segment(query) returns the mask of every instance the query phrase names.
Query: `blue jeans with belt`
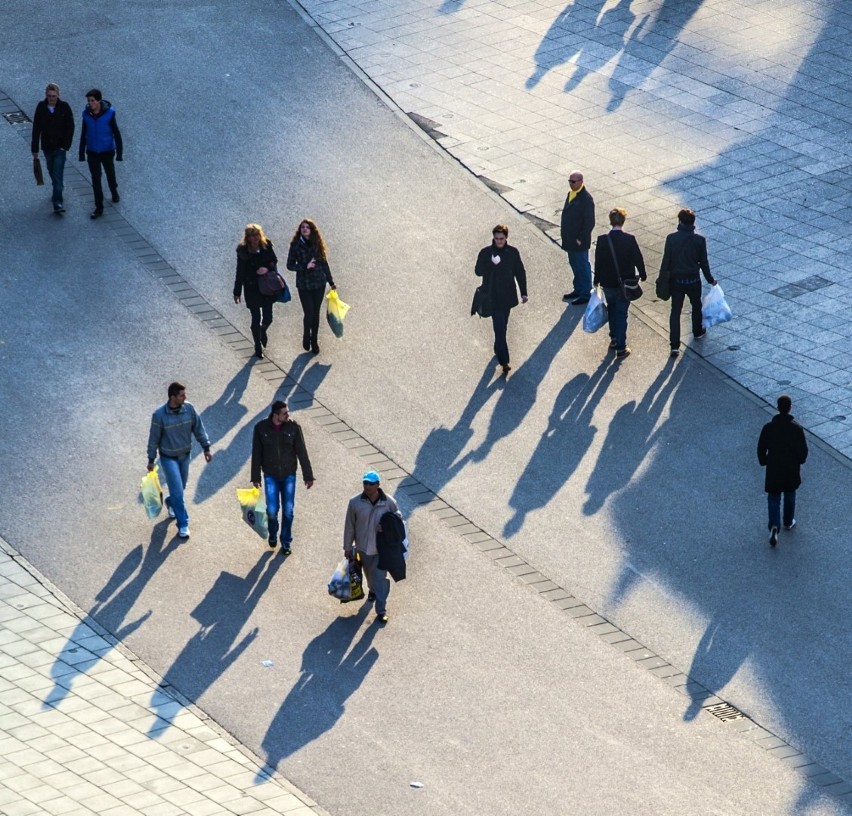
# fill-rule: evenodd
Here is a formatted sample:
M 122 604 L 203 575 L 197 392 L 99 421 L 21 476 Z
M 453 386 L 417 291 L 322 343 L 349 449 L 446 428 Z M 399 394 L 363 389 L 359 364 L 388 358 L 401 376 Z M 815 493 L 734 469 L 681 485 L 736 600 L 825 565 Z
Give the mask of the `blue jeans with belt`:
M 292 541 L 292 526 L 294 515 L 294 506 L 296 483 L 296 472 L 280 478 L 264 474 L 264 484 L 269 534 L 270 540 L 274 540 L 279 533 L 279 522 L 278 518 L 279 510 L 282 510 L 282 517 L 280 529 L 280 538 L 282 545 L 289 545 Z

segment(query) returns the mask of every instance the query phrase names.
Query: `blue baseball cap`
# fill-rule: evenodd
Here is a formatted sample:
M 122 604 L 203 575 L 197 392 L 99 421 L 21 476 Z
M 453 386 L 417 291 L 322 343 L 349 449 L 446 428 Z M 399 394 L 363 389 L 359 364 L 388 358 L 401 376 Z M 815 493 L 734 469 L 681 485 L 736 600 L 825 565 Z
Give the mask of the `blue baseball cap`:
M 362 482 L 374 484 L 380 484 L 380 478 L 379 474 L 375 471 L 369 471 L 364 473 L 362 477 Z

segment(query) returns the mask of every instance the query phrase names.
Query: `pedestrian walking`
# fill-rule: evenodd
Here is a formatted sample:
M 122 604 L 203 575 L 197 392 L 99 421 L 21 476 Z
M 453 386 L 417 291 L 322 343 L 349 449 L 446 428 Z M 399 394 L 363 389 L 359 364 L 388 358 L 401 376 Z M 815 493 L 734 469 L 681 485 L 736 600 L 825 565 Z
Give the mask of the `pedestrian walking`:
M 272 241 L 266 237 L 260 224 L 246 224 L 243 238 L 236 248 L 237 262 L 233 293 L 234 302 L 239 304 L 243 295 L 251 316 L 251 331 L 254 344 L 254 356 L 263 359 L 263 349 L 267 346 L 268 338 L 267 330 L 273 321 L 272 307 L 276 299 L 276 295 L 266 295 L 261 292 L 258 278 L 277 267 L 277 260 Z
M 563 250 L 567 253 L 569 264 L 573 273 L 573 290 L 563 296 L 563 301 L 576 305 L 583 305 L 589 302 L 592 285 L 592 272 L 589 260 L 592 233 L 595 223 L 595 210 L 594 199 L 585 187 L 583 174 L 574 170 L 569 177 L 569 191 L 561 214 L 561 238 Z
M 664 252 L 659 275 L 661 280 L 667 282 L 671 298 L 670 327 L 671 357 L 679 356 L 681 331 L 680 318 L 685 298 L 689 299 L 691 307 L 692 330 L 694 339 L 702 339 L 707 334 L 702 324 L 701 273 L 710 285 L 715 285 L 716 281 L 710 271 L 705 237 L 695 231 L 695 213 L 690 209 L 679 210 L 677 231 L 666 236 Z
M 73 113 L 69 104 L 60 99 L 60 86 L 55 83 L 49 83 L 46 87 L 44 100 L 38 102 L 33 118 L 31 149 L 33 159 L 38 159 L 39 145 L 45 156 L 45 161 L 52 184 L 52 204 L 55 213 L 60 214 L 65 211 L 63 198 L 64 188 L 64 170 L 67 152 L 72 146 L 75 127 Z
M 303 331 L 302 346 L 305 351 L 311 350 L 315 354 L 319 354 L 318 335 L 320 312 L 325 297 L 326 283 L 332 290 L 336 289 L 328 263 L 326 244 L 314 220 L 305 218 L 300 223 L 291 241 L 286 265 L 288 270 L 296 272 L 296 285 L 303 311 Z
M 96 219 L 102 215 L 104 200 L 101 177 L 104 171 L 114 204 L 120 201 L 115 171 L 114 161 L 123 162 L 123 140 L 117 124 L 115 110 L 109 101 L 103 99 L 102 92 L 95 87 L 86 93 L 87 105 L 83 111 L 81 119 L 81 134 L 79 148 L 79 161 L 87 160 L 92 180 L 95 208 L 90 217 Z
M 269 417 L 257 423 L 254 427 L 251 466 L 251 479 L 254 486 L 260 489 L 262 472 L 266 504 L 270 547 L 274 548 L 278 544 L 279 524 L 279 509 L 282 514 L 280 529 L 281 553 L 286 556 L 291 553 L 295 498 L 297 465 L 301 467 L 305 488 L 310 489 L 314 483 L 313 472 L 306 448 L 301 427 L 289 417 L 287 402 L 275 401 L 272 405 Z
M 777 545 L 779 530 L 782 522 L 781 505 L 783 495 L 783 525 L 785 530 L 792 530 L 795 526 L 796 491 L 801 484 L 800 467 L 807 460 L 808 448 L 804 431 L 791 415 L 792 401 L 788 395 L 780 395 L 777 400 L 778 414 L 761 429 L 757 449 L 757 454 L 760 465 L 766 468 L 765 482 L 768 504 L 768 524 L 770 532 L 769 544 L 773 547 Z
M 625 289 L 625 281 L 634 282 L 637 276 L 643 281 L 647 280 L 644 260 L 635 236 L 622 230 L 628 213 L 624 208 L 613 208 L 608 215 L 612 227 L 609 233 L 599 236 L 596 243 L 594 266 L 594 285 L 602 285 L 606 301 L 609 324 L 610 348 L 616 350 L 616 358 L 625 358 L 632 352 L 627 345 L 627 321 L 630 302 Z
M 507 341 L 507 330 L 511 309 L 519 304 L 518 289 L 521 295 L 520 302 L 526 304 L 528 300 L 526 272 L 518 249 L 508 244 L 509 227 L 504 224 L 497 224 L 492 231 L 492 243 L 478 252 L 475 268 L 475 274 L 483 279 L 482 288 L 490 305 L 491 316 L 494 335 L 494 352 L 505 376 L 511 370 L 510 357 Z
M 186 401 L 186 387 L 178 382 L 172 382 L 168 387 L 166 403 L 153 412 L 148 442 L 148 471 L 152 471 L 158 452 L 160 465 L 166 479 L 169 495 L 165 500 L 169 517 L 177 520 L 179 538 L 186 539 L 190 537 L 188 512 L 184 497 L 184 492 L 188 479 L 192 439 L 194 435 L 202 449 L 205 460 L 208 464 L 212 458 L 210 441 L 200 416 L 192 404 Z
M 403 518 L 393 497 L 385 493 L 380 486 L 380 475 L 375 471 L 369 471 L 362 476 L 363 491 L 350 499 L 346 512 L 343 547 L 345 556 L 351 559 L 356 551 L 369 587 L 368 601 L 375 601 L 377 619 L 384 624 L 388 622 L 387 604 L 390 588 L 387 571 L 378 568 L 379 558 L 375 535 L 382 530 L 380 520 L 384 514 L 389 512 Z

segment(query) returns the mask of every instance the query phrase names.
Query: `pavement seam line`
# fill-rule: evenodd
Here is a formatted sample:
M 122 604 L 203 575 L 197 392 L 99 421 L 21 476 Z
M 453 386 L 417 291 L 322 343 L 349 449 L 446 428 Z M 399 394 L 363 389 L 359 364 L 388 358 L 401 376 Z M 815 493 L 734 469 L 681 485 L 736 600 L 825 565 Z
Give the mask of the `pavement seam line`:
M 360 447 L 367 448 L 358 454 L 361 458 L 381 455 L 406 475 L 387 478 L 386 483 L 397 482 L 397 487 L 413 506 L 411 512 L 417 511 L 418 503 L 410 500 L 420 495 L 430 495 L 429 501 L 440 500 L 446 505 L 443 509 L 452 510 L 452 514 L 439 518 L 450 530 L 470 525 L 476 529 L 457 534 L 462 538 L 481 533 L 493 540 L 499 549 L 505 549 L 508 554 L 491 559 L 494 564 L 502 560 L 513 561 L 508 566 L 500 564 L 514 579 L 534 590 L 537 583 L 524 582 L 523 578 L 533 573 L 541 576 L 541 583 L 555 583 L 557 589 L 569 591 L 537 570 L 498 538 L 491 535 L 470 520 L 381 450 L 362 436 L 344 420 L 317 399 L 315 394 L 302 386 L 280 364 L 265 356 L 260 365 L 266 366 L 258 372 L 268 381 L 292 382 L 291 391 L 298 387 L 311 397 L 308 406 L 294 409 L 315 414 L 311 417 L 318 428 L 325 429 L 319 419 L 332 417 L 336 420 L 328 433 L 335 435 L 349 430 L 358 435 L 340 444 L 356 453 Z M 199 319 L 204 323 L 211 319 L 221 319 L 233 330 L 234 338 L 226 343 L 243 358 L 250 358 L 252 354 L 244 353 L 252 348 L 251 342 L 221 314 L 175 269 L 158 252 L 119 212 L 111 210 L 110 215 L 115 217 L 104 219 L 116 235 L 126 243 L 143 241 L 155 260 L 146 263 L 139 257 L 135 258 L 144 266 L 168 267 L 175 280 L 164 285 L 188 311 L 198 317 L 184 301 L 197 298 L 215 314 L 216 318 Z M 604 624 L 614 627 L 605 632 L 595 633 L 599 637 L 620 632 L 637 645 L 631 649 L 620 649 L 627 641 L 609 644 L 628 656 L 634 651 L 633 662 L 650 660 L 650 665 L 641 666 L 646 672 L 669 665 L 668 661 L 629 636 L 607 618 L 569 593 L 569 597 L 550 600 L 579 625 L 592 628 Z M 449 152 L 433 140 L 383 91 L 366 74 L 296 0 L 285 0 L 299 14 L 331 49 L 370 89 L 391 110 L 424 140 L 433 144 L 438 152 L 460 164 Z M 737 713 L 736 718 L 721 719 L 723 723 L 737 721 L 737 730 L 745 732 L 757 728 L 763 740 L 763 731 L 770 733 L 780 744 L 772 747 L 786 746 L 796 751 L 796 756 L 806 756 L 758 723 L 732 704 L 719 698 L 702 684 L 684 674 L 686 682 L 675 689 L 699 704 L 698 709 L 714 716 L 703 702 L 710 698 L 720 700 Z M 759 405 L 771 412 L 769 404 L 687 346 L 686 352 L 691 353 L 700 364 Z M 809 431 L 808 435 L 823 450 L 848 467 L 852 467 L 852 460 Z M 489 194 L 508 206 L 521 217 L 525 214 L 492 190 L 466 167 L 465 172 L 476 178 Z M 24 130 L 31 127 L 28 116 L 26 122 L 10 123 L 25 138 Z M 533 223 L 534 230 L 543 240 L 559 245 Z M 655 323 L 642 319 L 647 326 L 659 334 L 663 331 Z M 185 286 L 195 294 L 188 296 L 173 290 Z M 0 90 L 0 105 L 6 100 L 16 104 Z M 352 446 L 345 444 L 356 439 L 364 444 Z M 846 781 L 836 776 L 828 785 Z M 487 557 L 490 550 L 477 549 Z M 85 179 L 81 170 L 74 168 L 79 175 Z M 651 658 L 658 658 L 663 663 L 655 663 Z M 162 279 L 162 275 L 152 271 L 153 275 Z

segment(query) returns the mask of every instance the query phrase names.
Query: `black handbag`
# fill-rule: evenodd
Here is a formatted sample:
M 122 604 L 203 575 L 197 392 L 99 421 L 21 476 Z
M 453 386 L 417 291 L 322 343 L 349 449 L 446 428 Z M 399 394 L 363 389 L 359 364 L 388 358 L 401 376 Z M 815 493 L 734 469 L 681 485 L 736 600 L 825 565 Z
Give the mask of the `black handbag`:
M 482 284 L 475 291 L 471 307 L 471 315 L 477 314 L 481 319 L 491 317 L 493 309 L 490 288 L 486 289 Z
M 258 276 L 258 287 L 261 294 L 270 297 L 277 297 L 281 291 L 285 288 L 286 283 L 283 277 L 275 268 L 271 268 L 266 274 Z
M 643 293 L 638 278 L 627 278 L 625 279 L 621 277 L 617 258 L 611 238 L 607 233 L 607 237 L 610 250 L 623 297 L 629 302 L 637 300 L 641 297 Z
M 670 281 L 670 274 L 668 270 L 659 273 L 655 286 L 655 290 L 657 298 L 663 301 L 667 301 L 671 298 Z

